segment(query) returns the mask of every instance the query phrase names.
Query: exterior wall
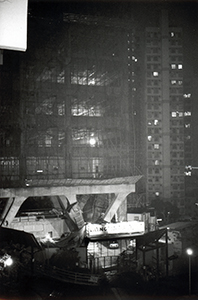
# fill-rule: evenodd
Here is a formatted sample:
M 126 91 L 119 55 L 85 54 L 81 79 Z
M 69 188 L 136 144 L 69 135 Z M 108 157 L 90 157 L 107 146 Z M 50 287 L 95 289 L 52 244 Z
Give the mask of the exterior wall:
M 170 164 L 170 154 L 171 156 L 170 149 L 170 86 L 169 63 L 170 65 L 169 56 L 169 33 L 168 14 L 167 10 L 162 12 L 161 31 L 161 60 L 162 60 L 161 64 L 162 70 L 161 79 L 162 113 L 162 143 L 161 147 L 162 155 L 162 176 L 163 186 L 162 197 L 165 201 L 169 201 L 171 197 L 171 187 Z
M 158 225 L 157 226 L 157 221 L 156 216 L 151 216 L 150 213 L 127 213 L 127 221 L 143 221 L 145 225 L 145 232 L 154 231 L 157 229 Z
M 14 228 L 12 229 L 20 230 L 31 233 L 38 239 L 44 238 L 46 235 L 46 233 L 50 233 L 51 238 L 60 238 L 61 235 L 65 232 L 70 232 L 64 220 L 51 218 L 52 219 L 46 219 L 44 218 L 38 219 L 34 216 L 31 217 L 29 216 L 25 217 L 15 218 L 11 224 L 10 224 L 9 228 Z

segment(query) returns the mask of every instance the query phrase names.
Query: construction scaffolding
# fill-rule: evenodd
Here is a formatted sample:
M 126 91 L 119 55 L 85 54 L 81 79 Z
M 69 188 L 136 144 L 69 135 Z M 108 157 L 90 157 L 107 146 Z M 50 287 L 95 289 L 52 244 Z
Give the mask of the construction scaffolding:
M 5 118 L 1 128 L 1 153 L 0 162 L 2 183 L 2 187 L 21 185 L 30 180 L 77 178 L 106 178 L 130 176 L 138 174 L 136 158 L 138 144 L 137 139 L 137 129 L 133 118 L 136 113 L 134 108 L 135 98 L 132 93 L 135 93 L 134 81 L 131 77 L 136 75 L 136 63 L 133 25 L 123 21 L 105 19 L 101 17 L 86 16 L 71 14 L 64 14 L 62 20 L 54 21 L 43 18 L 30 19 L 30 43 L 29 50 L 21 58 L 19 67 L 20 81 L 17 86 L 18 92 L 17 104 L 14 109 L 18 111 L 13 118 L 12 127 L 16 129 L 8 136 L 10 115 L 3 110 L 10 108 L 1 106 L 1 114 Z M 15 78 L 13 85 L 17 83 Z

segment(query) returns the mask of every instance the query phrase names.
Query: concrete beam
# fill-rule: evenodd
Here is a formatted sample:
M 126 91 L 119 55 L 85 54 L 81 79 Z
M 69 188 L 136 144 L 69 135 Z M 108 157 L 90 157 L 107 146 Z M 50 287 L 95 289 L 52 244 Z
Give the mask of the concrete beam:
M 69 196 L 72 200 L 70 201 L 74 201 L 74 195 L 89 194 L 101 194 L 116 193 L 114 194 L 121 193 L 125 193 L 129 194 L 130 193 L 135 192 L 135 184 L 118 184 L 116 185 L 94 185 L 72 186 L 63 186 L 41 187 L 36 187 L 18 188 L 14 188 L 0 189 L 0 198 L 5 198 L 22 197 L 29 198 L 27 197 L 46 196 L 55 196 L 59 195 L 59 196 L 63 195 L 67 197 Z
M 120 193 L 116 194 L 115 198 L 110 204 L 103 218 L 105 222 L 111 222 L 112 219 L 117 211 L 119 207 L 125 199 L 129 193 Z

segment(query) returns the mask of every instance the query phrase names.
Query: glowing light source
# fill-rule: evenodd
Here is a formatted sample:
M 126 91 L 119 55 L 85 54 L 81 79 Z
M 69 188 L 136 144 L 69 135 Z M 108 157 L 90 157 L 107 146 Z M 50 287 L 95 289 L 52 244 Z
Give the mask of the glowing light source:
M 13 264 L 13 260 L 10 255 L 6 254 L 4 254 L 3 257 L 0 257 L 0 270 L 3 270 L 1 269 L 8 267 L 6 266 L 11 266 Z
M 190 257 L 193 253 L 193 250 L 190 248 L 189 247 L 186 251 L 186 252 Z
M 11 257 L 9 256 L 8 255 L 5 261 L 4 260 L 4 265 L 7 266 L 11 266 L 13 263 L 13 261 Z
M 96 140 L 93 136 L 92 138 L 90 138 L 89 142 L 91 146 L 95 146 L 96 144 Z
M 54 241 L 50 234 L 51 233 L 46 233 L 45 237 L 42 239 L 40 240 L 44 243 L 45 243 L 49 242 L 54 243 Z
M 190 248 L 189 247 L 186 251 L 187 254 L 189 258 L 189 295 L 191 295 L 191 257 L 193 253 L 193 250 Z
M 106 224 L 96 224 L 88 223 L 86 226 L 86 232 L 87 236 L 91 237 L 96 236 L 110 235 L 119 234 L 143 234 L 145 230 L 144 223 L 145 222 L 133 221 L 132 221 L 130 222 L 108 223 Z

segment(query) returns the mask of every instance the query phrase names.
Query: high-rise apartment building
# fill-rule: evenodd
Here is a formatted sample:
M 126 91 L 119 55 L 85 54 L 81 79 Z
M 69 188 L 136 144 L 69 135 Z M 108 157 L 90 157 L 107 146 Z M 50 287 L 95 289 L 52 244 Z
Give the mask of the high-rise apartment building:
M 168 15 L 168 11 L 164 10 L 161 16 L 161 21 L 158 27 L 147 27 L 145 39 L 145 63 L 146 71 L 145 98 L 147 136 L 146 149 L 146 189 L 148 203 L 155 199 L 171 202 L 179 207 L 180 213 L 184 213 L 185 187 L 184 181 L 185 177 L 184 173 L 185 169 L 185 151 L 184 128 L 189 126 L 185 123 L 185 119 L 189 112 L 184 112 L 183 73 L 183 48 L 182 29 L 178 27 L 170 27 Z

